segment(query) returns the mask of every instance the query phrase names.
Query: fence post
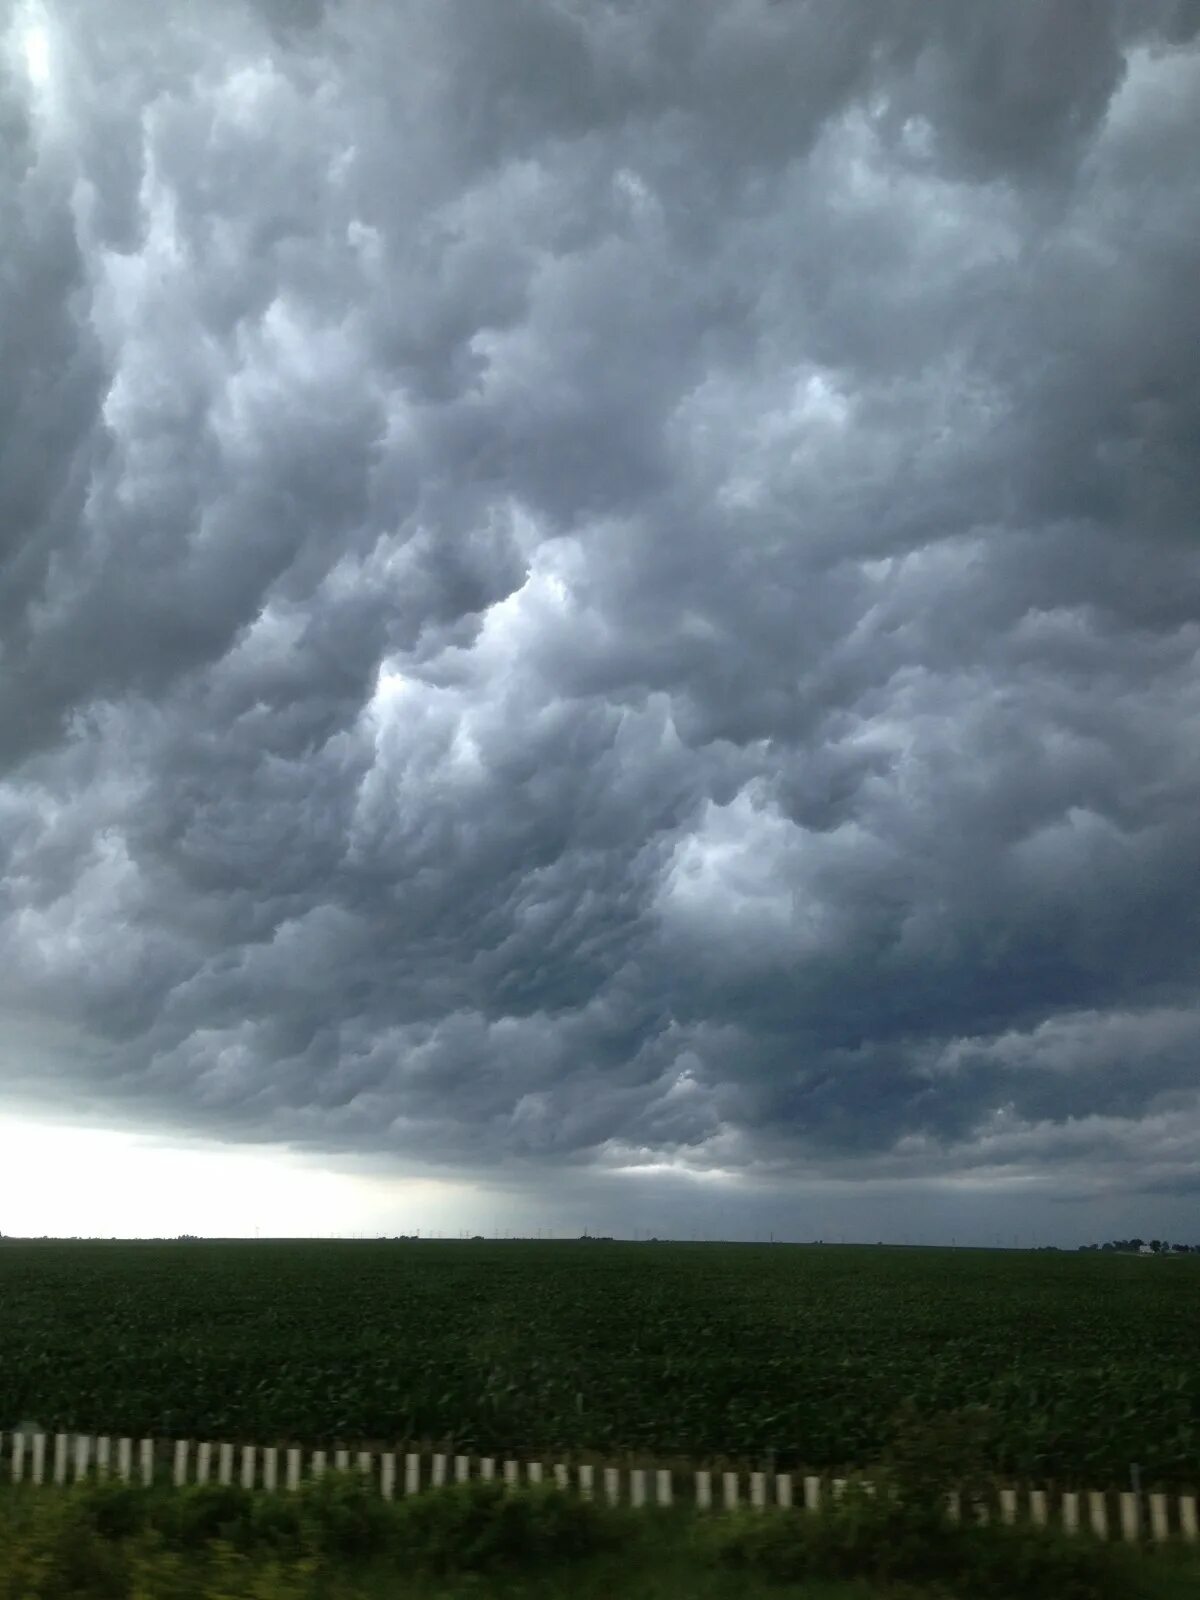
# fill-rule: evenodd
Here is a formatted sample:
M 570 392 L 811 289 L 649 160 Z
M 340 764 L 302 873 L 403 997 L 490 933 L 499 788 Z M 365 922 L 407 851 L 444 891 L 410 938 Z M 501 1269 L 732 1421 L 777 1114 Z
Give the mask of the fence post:
M 1195 1543 L 1200 1535 L 1198 1530 L 1197 1503 L 1195 1494 L 1180 1495 L 1179 1504 L 1179 1520 L 1182 1537 L 1188 1542 Z
M 1089 1491 L 1089 1518 L 1092 1531 L 1101 1539 L 1107 1539 L 1109 1535 L 1108 1511 L 1106 1493 L 1099 1491 Z
M 68 1436 L 62 1432 L 55 1435 L 55 1443 L 53 1477 L 55 1484 L 62 1484 L 66 1482 L 67 1472 L 67 1456 Z
M 1062 1497 L 1062 1523 L 1064 1531 L 1071 1534 L 1077 1533 L 1079 1526 L 1079 1498 L 1077 1492 L 1065 1491 Z
M 187 1480 L 188 1440 L 176 1440 L 174 1450 L 174 1464 L 173 1481 L 176 1486 L 184 1486 Z
M 1169 1536 L 1169 1516 L 1166 1493 L 1150 1493 L 1149 1503 L 1152 1537 L 1157 1541 L 1165 1541 Z
M 144 1484 L 151 1484 L 154 1479 L 154 1440 L 144 1438 L 141 1442 L 141 1477 Z
M 1120 1509 L 1122 1536 L 1125 1541 L 1132 1542 L 1138 1539 L 1140 1531 L 1138 1496 L 1131 1491 L 1123 1491 L 1120 1497 Z
M 790 1474 L 776 1474 L 776 1503 L 782 1507 L 791 1507 L 793 1502 L 793 1482 Z

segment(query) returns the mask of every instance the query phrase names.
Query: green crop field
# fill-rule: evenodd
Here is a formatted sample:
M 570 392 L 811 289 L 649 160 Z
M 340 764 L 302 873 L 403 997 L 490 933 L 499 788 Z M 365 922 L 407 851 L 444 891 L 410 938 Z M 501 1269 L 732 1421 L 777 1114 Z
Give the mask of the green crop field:
M 1140 1463 L 1147 1486 L 1192 1486 L 1200 1479 L 1200 1260 L 853 1247 L 482 1241 L 95 1243 L 6 1241 L 0 1252 L 0 1427 L 31 1419 L 51 1430 L 308 1444 L 432 1439 L 465 1453 L 560 1451 L 725 1458 L 816 1469 L 866 1464 L 886 1445 L 893 1410 L 907 1396 L 930 1412 L 980 1401 L 997 1420 L 996 1470 L 1084 1487 L 1128 1482 L 1130 1462 Z

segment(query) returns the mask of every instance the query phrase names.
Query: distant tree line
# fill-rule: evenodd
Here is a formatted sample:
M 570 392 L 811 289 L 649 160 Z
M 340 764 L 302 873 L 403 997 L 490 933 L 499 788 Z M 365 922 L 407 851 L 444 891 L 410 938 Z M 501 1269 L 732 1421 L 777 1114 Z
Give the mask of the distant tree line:
M 1090 1251 L 1139 1253 L 1146 1244 L 1153 1254 L 1200 1254 L 1200 1244 L 1192 1245 L 1170 1242 L 1158 1239 L 1144 1240 L 1136 1237 L 1111 1241 L 1101 1244 L 1089 1244 L 1078 1247 L 1082 1251 Z

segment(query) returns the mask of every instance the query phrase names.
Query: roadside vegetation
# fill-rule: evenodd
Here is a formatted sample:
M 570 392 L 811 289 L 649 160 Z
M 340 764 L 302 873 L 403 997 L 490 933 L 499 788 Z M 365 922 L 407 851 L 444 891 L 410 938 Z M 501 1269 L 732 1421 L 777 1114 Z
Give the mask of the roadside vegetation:
M 931 1424 L 910 1413 L 898 1423 L 896 1448 L 873 1469 L 874 1493 L 852 1480 L 841 1500 L 818 1513 L 777 1510 L 700 1515 L 681 1509 L 607 1507 L 546 1484 L 515 1488 L 477 1480 L 386 1503 L 358 1474 L 334 1471 L 288 1495 L 211 1484 L 178 1489 L 93 1481 L 62 1487 L 9 1484 L 0 1490 L 0 1600 L 385 1600 L 534 1600 L 566 1595 L 578 1600 L 942 1600 L 1192 1600 L 1200 1590 L 1200 1559 L 1183 1549 L 1135 1550 L 1039 1530 L 948 1522 L 943 1510 L 948 1483 L 970 1483 L 982 1420 L 969 1414 Z

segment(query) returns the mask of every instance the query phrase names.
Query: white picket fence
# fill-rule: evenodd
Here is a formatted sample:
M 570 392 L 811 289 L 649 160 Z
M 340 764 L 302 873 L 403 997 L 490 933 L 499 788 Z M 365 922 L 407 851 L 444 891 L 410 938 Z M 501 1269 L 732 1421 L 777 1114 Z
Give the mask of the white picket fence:
M 329 1468 L 362 1471 L 387 1499 L 474 1478 L 514 1485 L 552 1481 L 587 1498 L 636 1507 L 685 1503 L 701 1510 L 775 1506 L 818 1510 L 828 1497 L 835 1499 L 845 1491 L 847 1479 L 755 1471 L 613 1465 L 579 1462 L 522 1460 L 439 1453 L 285 1447 L 184 1440 L 167 1441 L 19 1431 L 0 1435 L 0 1463 L 8 1453 L 12 1481 L 61 1484 L 106 1477 L 147 1484 L 165 1479 L 161 1468 L 170 1463 L 170 1483 L 179 1486 L 213 1481 L 253 1489 L 296 1491 L 305 1478 L 318 1478 Z M 970 1513 L 981 1521 L 1024 1522 L 1130 1541 L 1199 1540 L 1196 1493 L 1077 1491 L 1004 1487 Z M 957 1521 L 965 1514 L 960 1495 L 949 1496 L 949 1512 Z

